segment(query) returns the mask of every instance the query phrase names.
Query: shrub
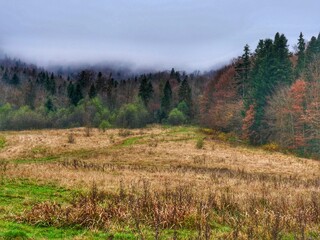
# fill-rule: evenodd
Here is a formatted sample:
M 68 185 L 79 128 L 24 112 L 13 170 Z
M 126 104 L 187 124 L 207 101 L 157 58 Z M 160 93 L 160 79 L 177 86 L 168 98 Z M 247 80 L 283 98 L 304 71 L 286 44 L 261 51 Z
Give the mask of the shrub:
M 267 151 L 271 151 L 273 152 L 280 151 L 280 148 L 278 144 L 273 142 L 271 143 L 269 143 L 262 146 L 262 150 L 263 149 Z
M 71 144 L 75 143 L 75 138 L 73 133 L 70 133 L 68 136 L 68 143 L 72 143 Z
M 108 122 L 110 121 L 104 120 L 100 123 L 99 128 L 100 129 L 104 132 L 106 131 L 104 130 L 111 128 L 111 124 Z
M 204 139 L 203 138 L 199 138 L 197 141 L 196 146 L 197 149 L 202 149 L 204 145 Z
M 6 143 L 6 138 L 5 137 L 0 135 L 0 149 L 4 148 Z
M 181 112 L 186 116 L 189 114 L 189 108 L 186 102 L 184 101 L 183 101 L 178 104 L 177 109 Z
M 24 106 L 13 112 L 9 117 L 7 126 L 4 128 L 7 129 L 19 130 L 26 129 L 39 129 L 49 127 L 50 125 L 49 121 L 44 116 L 37 112 L 33 111 L 28 107 Z
M 128 137 L 128 136 L 132 135 L 132 132 L 128 130 L 126 130 L 120 129 L 118 133 L 119 136 L 122 137 Z
M 169 124 L 173 125 L 177 125 L 185 123 L 186 119 L 185 115 L 179 110 L 176 108 L 175 108 L 169 113 L 168 122 Z
M 144 127 L 147 123 L 148 117 L 148 113 L 146 109 L 143 104 L 139 101 L 136 103 L 132 103 L 124 105 L 120 108 L 119 112 L 116 118 L 116 124 L 118 127 L 129 128 L 137 128 Z

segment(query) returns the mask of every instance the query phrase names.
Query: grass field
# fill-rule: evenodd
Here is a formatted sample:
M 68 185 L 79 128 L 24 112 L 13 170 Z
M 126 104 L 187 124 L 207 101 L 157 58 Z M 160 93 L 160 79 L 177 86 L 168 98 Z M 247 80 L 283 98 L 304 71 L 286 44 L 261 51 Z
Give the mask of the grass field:
M 7 239 L 320 239 L 320 162 L 288 155 L 221 141 L 195 127 L 168 127 L 153 126 L 139 130 L 128 130 L 114 129 L 103 132 L 96 129 L 79 129 L 2 132 L 0 140 L 0 238 Z

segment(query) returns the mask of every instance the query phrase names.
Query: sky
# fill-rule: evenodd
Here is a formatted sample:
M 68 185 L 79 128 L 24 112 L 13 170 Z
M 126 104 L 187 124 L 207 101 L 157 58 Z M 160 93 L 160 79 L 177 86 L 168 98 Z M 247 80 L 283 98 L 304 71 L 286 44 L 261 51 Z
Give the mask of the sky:
M 313 35 L 317 36 L 320 30 L 320 0 L 314 0 L 203 0 L 0 0 L 0 47 L 1 51 L 11 57 L 16 57 L 42 66 L 80 64 L 92 64 L 110 62 L 121 64 L 126 64 L 139 68 L 152 68 L 156 70 L 161 70 L 174 68 L 188 71 L 197 70 L 209 70 L 226 63 L 242 53 L 243 46 L 248 43 L 253 51 L 259 39 L 272 38 L 276 32 L 284 33 L 293 47 L 301 31 L 307 40 Z

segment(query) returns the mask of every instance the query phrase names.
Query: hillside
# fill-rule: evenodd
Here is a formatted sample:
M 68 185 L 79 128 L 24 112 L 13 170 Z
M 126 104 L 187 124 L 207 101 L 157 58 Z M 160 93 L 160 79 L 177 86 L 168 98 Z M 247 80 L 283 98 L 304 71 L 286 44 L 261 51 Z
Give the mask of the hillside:
M 80 128 L 61 130 L 5 131 L 1 133 L 0 168 L 1 172 L 0 209 L 0 237 L 21 236 L 26 238 L 45 238 L 110 239 L 188 239 L 192 238 L 207 239 L 320 239 L 320 201 L 320 162 L 244 146 L 234 141 L 230 143 L 220 140 L 225 138 L 224 134 L 191 127 L 175 127 L 151 126 L 137 130 L 111 129 L 104 132 L 98 129 Z

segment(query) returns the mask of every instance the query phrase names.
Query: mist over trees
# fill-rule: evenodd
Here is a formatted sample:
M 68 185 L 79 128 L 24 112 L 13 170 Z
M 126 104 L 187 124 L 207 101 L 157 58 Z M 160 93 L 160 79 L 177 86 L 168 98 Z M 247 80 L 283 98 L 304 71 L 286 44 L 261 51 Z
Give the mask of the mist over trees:
M 303 34 L 298 35 L 296 52 L 290 52 L 287 39 L 284 34 L 276 33 L 273 39 L 261 39 L 255 49 L 248 45 L 244 45 L 243 54 L 226 66 L 211 74 L 201 74 L 197 72 L 190 74 L 172 69 L 168 71 L 139 74 L 105 71 L 87 68 L 74 70 L 52 72 L 19 61 L 6 58 L 0 61 L 0 129 L 62 128 L 84 126 L 105 128 L 114 127 L 137 128 L 151 123 L 172 124 L 196 124 L 224 132 L 231 132 L 237 135 L 241 141 L 256 145 L 262 145 L 272 143 L 283 149 L 287 149 L 305 155 L 320 156 L 320 36 L 312 37 L 309 41 L 305 40 Z

